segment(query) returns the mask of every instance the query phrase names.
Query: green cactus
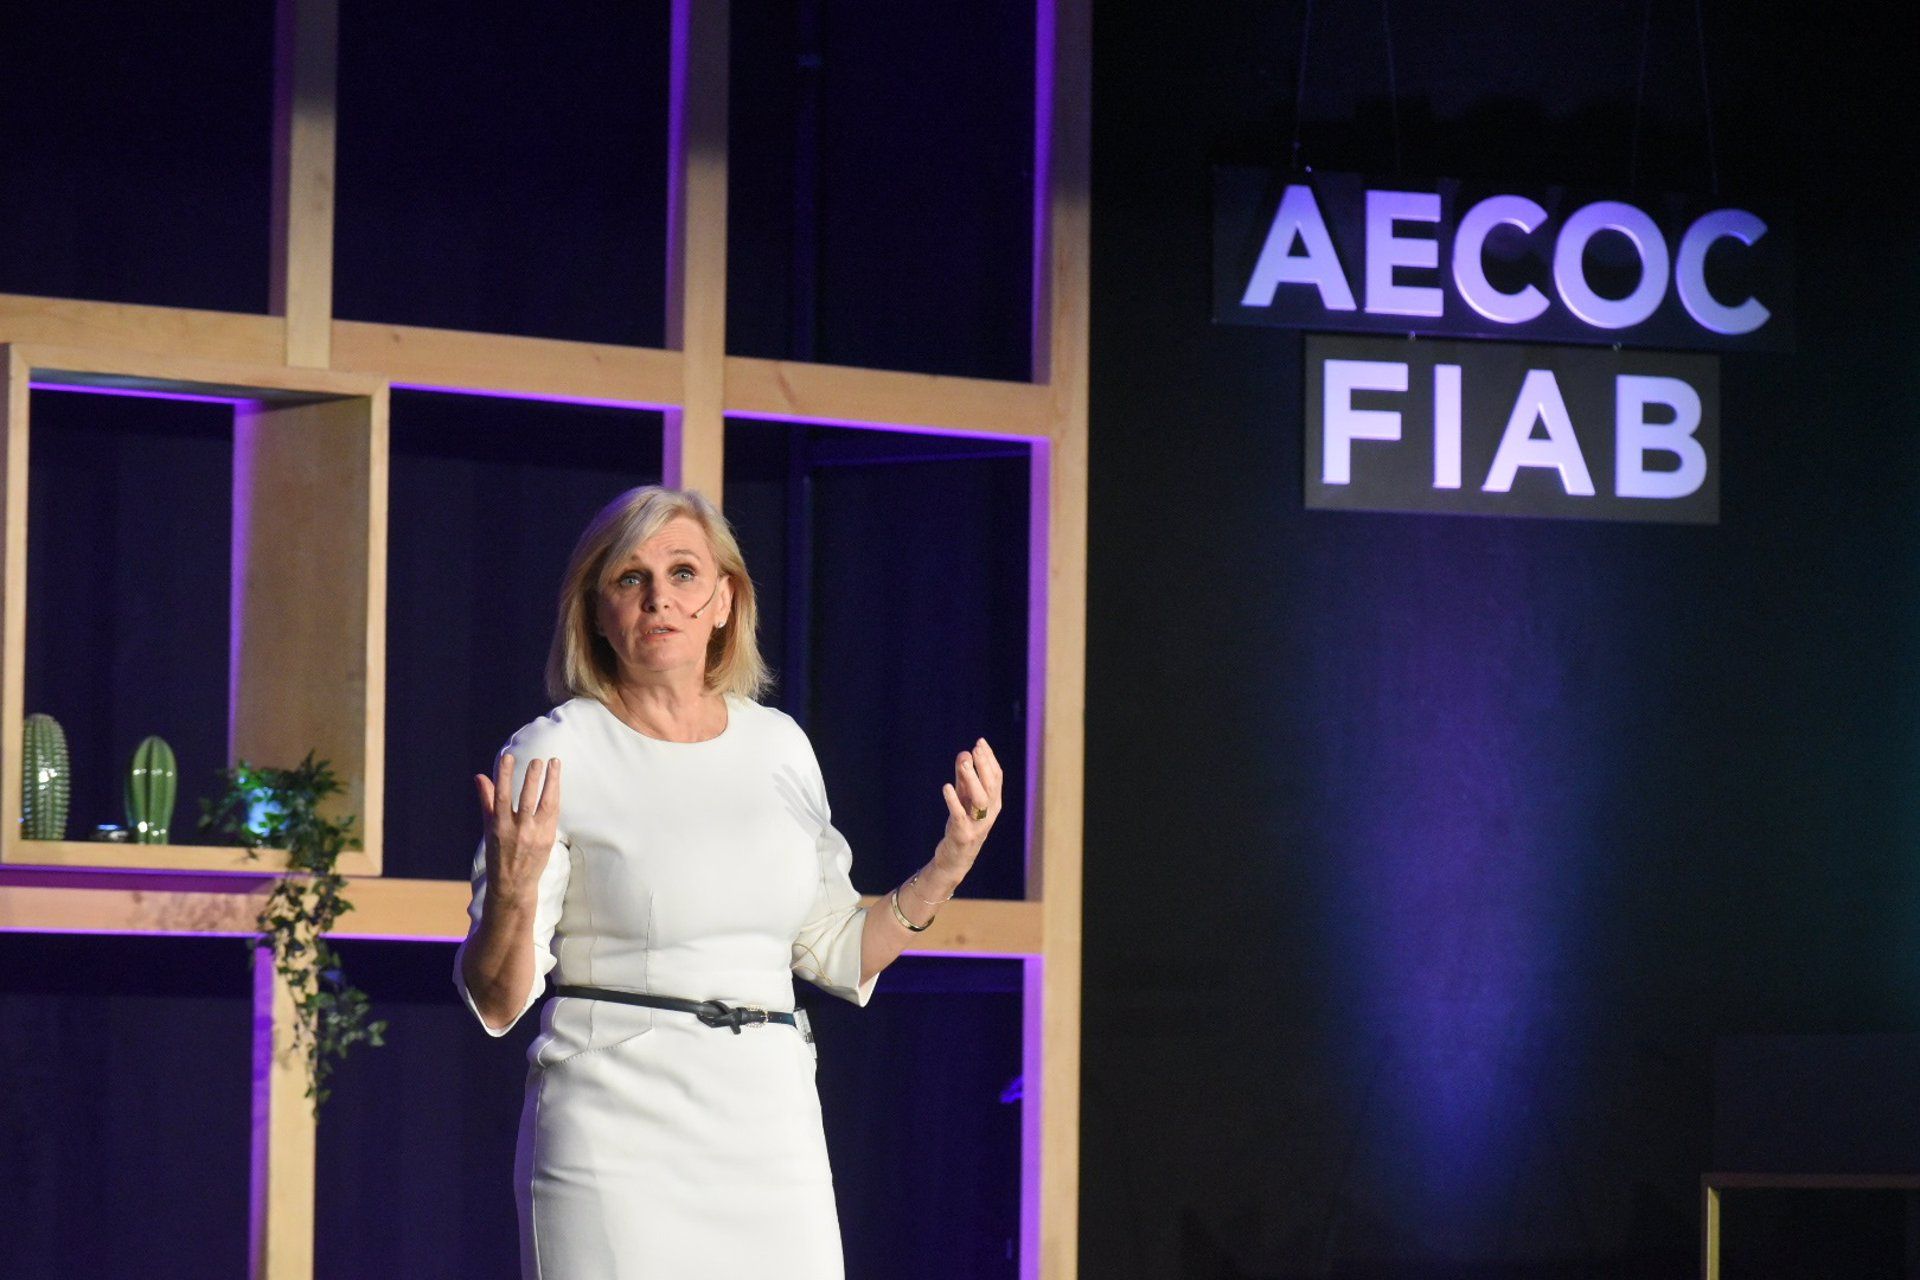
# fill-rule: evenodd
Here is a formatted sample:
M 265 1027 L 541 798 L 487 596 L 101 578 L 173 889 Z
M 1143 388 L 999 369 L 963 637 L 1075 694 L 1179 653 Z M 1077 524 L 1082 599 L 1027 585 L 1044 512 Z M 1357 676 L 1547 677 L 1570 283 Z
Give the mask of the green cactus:
M 157 736 L 148 736 L 136 748 L 127 779 L 126 800 L 128 823 L 134 843 L 164 844 L 169 842 L 170 823 L 177 796 L 177 767 L 174 753 L 169 745 Z
M 36 840 L 64 840 L 70 801 L 70 769 L 68 748 L 63 729 L 55 719 L 45 714 L 37 713 L 26 717 L 23 727 L 23 810 L 22 827 L 25 838 Z

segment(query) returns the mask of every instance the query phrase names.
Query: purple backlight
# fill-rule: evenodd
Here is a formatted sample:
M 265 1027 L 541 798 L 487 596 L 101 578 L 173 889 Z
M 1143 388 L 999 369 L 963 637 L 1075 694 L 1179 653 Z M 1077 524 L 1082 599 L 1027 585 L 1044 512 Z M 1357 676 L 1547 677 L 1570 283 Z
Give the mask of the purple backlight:
M 236 406 L 255 402 L 259 397 L 187 392 L 164 388 L 106 386 L 84 383 L 65 383 L 35 381 L 30 382 L 30 390 L 105 396 L 178 401 Z
M 539 394 L 520 391 L 413 383 L 394 382 L 390 384 L 393 390 L 537 402 L 613 409 L 662 411 L 675 406 L 642 401 L 611 398 L 555 394 Z
M 902 434 L 928 435 L 955 438 L 999 441 L 1011 444 L 1041 445 L 1045 440 L 1045 436 L 1028 436 L 996 431 L 974 430 L 907 423 L 896 423 L 843 419 L 827 416 L 759 413 L 730 413 L 728 417 L 742 421 L 769 422 L 868 430 Z

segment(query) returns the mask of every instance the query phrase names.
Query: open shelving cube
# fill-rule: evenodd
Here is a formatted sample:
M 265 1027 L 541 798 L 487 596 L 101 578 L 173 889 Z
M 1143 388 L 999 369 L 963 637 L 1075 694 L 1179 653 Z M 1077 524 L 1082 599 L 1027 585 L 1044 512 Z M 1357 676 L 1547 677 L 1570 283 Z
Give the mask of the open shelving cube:
M 0 347 L 0 410 L 5 440 L 0 505 L 4 530 L 4 672 L 0 672 L 0 865 L 271 874 L 285 868 L 285 855 L 263 850 L 254 860 L 235 848 L 24 839 L 21 749 L 25 704 L 31 388 L 229 403 L 234 419 L 226 761 L 292 766 L 311 750 L 330 762 L 347 787 L 337 806 L 358 816 L 360 843 L 339 861 L 347 875 L 381 874 L 387 388 L 379 379 L 332 372 L 17 344 Z
M 835 817 L 854 849 L 857 883 L 896 884 L 919 867 L 940 832 L 940 784 L 951 775 L 953 754 L 984 735 L 1012 780 L 991 851 L 970 872 L 966 894 L 977 899 L 1012 901 L 1025 898 L 1028 779 L 1027 704 L 1032 698 L 1031 470 L 1035 442 L 1016 436 L 763 421 L 735 416 L 726 422 L 727 508 L 762 593 L 761 642 L 776 671 L 774 699 L 807 728 L 824 769 Z M 877 569 L 863 558 L 884 547 Z
M 448 919 L 465 928 L 465 891 L 481 821 L 470 776 L 486 771 L 514 731 L 552 704 L 544 689 L 545 660 L 553 626 L 552 604 L 569 552 L 588 520 L 617 492 L 660 479 L 661 414 L 656 410 L 394 389 L 391 406 L 389 492 L 394 513 L 387 555 L 386 778 L 390 804 L 388 876 L 459 882 L 461 899 Z

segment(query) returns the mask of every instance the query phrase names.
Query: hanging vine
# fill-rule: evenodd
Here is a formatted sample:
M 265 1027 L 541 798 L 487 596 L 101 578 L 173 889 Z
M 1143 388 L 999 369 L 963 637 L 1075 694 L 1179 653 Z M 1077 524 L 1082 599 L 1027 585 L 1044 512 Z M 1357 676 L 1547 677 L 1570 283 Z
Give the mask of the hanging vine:
M 244 763 L 219 771 L 224 790 L 215 798 L 202 801 L 201 830 L 242 845 L 255 860 L 261 847 L 287 850 L 289 871 L 277 880 L 258 917 L 259 945 L 272 947 L 276 969 L 291 991 L 295 1012 L 293 1049 L 306 1052 L 309 1067 L 307 1096 L 312 1097 L 315 1116 L 329 1095 L 326 1079 L 355 1042 L 381 1046 L 387 1022 L 370 1019 L 367 994 L 347 982 L 339 957 L 325 938 L 339 916 L 353 909 L 343 892 L 346 881 L 336 870 L 338 858 L 353 836 L 354 816 L 335 821 L 319 813 L 321 803 L 344 788 L 328 764 L 310 753 L 293 769 L 257 768 Z

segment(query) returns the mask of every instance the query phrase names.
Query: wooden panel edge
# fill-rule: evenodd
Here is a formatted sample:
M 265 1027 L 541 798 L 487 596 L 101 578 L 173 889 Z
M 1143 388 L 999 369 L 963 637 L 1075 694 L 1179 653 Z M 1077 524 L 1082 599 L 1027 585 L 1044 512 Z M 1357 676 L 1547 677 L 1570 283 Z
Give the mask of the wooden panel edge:
M 362 768 L 364 782 L 360 815 L 360 866 L 349 874 L 382 875 L 384 867 L 384 829 L 386 736 L 385 714 L 386 704 L 390 434 L 390 395 L 384 386 L 370 399 L 366 463 L 368 479 L 366 582 L 365 682 L 364 686 Z
M 1040 1082 L 1026 1149 L 1038 1152 L 1040 1168 L 1023 1212 L 1022 1276 L 1044 1280 L 1075 1280 L 1079 1273 L 1081 1070 L 1089 375 L 1091 0 L 1040 0 L 1037 10 L 1037 144 L 1045 148 L 1044 165 L 1036 165 L 1035 219 L 1034 382 L 1044 383 L 1051 396 L 1044 748 L 1035 872 L 1039 881 L 1047 949 L 1044 961 L 1028 965 L 1028 1029 L 1026 1079 Z
M 111 378 L 131 378 L 183 389 L 210 388 L 242 394 L 250 389 L 264 394 L 283 393 L 335 398 L 364 398 L 372 395 L 384 385 L 381 379 L 365 375 L 318 369 L 290 369 L 280 364 L 245 363 L 187 355 L 107 348 L 66 346 L 34 343 L 17 346 L 37 381 L 52 372 Z
M 404 387 L 639 408 L 662 408 L 680 402 L 682 356 L 675 351 L 554 339 L 480 333 L 338 319 L 333 323 L 332 366 L 336 371 L 373 376 Z
M 44 841 L 19 839 L 10 843 L 5 865 L 12 868 L 132 871 L 174 871 L 269 877 L 285 871 L 288 859 L 284 850 L 261 849 L 253 860 L 237 847 L 172 844 L 149 845 L 78 840 Z M 341 871 L 352 875 L 369 864 L 358 851 L 349 851 L 341 860 Z
M 370 565 L 382 527 L 373 514 L 374 418 L 379 395 L 309 404 L 243 407 L 235 421 L 232 608 L 234 641 L 230 663 L 228 759 L 290 768 L 310 752 L 331 763 L 346 790 L 322 807 L 328 814 L 367 814 L 378 769 L 367 753 L 375 740 L 367 720 L 383 702 L 370 649 L 386 624 L 374 615 Z
M 683 353 L 681 389 L 676 407 L 667 410 L 663 440 L 663 479 L 668 486 L 697 489 L 717 506 L 724 502 L 724 421 L 726 394 L 727 229 L 729 180 L 728 127 L 731 10 L 729 0 L 673 0 L 671 7 L 671 54 L 669 109 L 668 217 L 665 330 L 667 345 Z
M 271 948 L 254 949 L 253 1045 L 250 1204 L 250 1280 L 310 1280 L 313 1275 L 317 1122 L 308 1091 L 311 1079 L 308 1054 L 296 1032 L 297 1014 L 290 985 L 278 971 Z
M 286 319 L 284 361 L 291 366 L 322 368 L 329 366 L 333 297 L 336 166 L 336 106 L 339 0 L 278 0 L 276 21 L 269 311 Z
M 858 368 L 730 355 L 726 362 L 727 411 L 740 417 L 1038 439 L 1049 436 L 1056 415 L 1050 389 L 1026 383 Z
M 0 574 L 4 599 L 0 604 L 0 743 L 0 862 L 5 860 L 9 847 L 17 841 L 23 816 L 23 783 L 21 759 L 24 712 L 24 693 L 29 433 L 28 369 L 19 347 L 0 347 L 0 473 Z
M 0 873 L 0 932 L 72 932 L 114 934 L 251 934 L 261 901 L 270 889 L 270 877 L 181 877 L 182 889 L 166 888 L 169 876 L 51 871 L 44 874 Z M 344 894 L 353 905 L 330 937 L 457 942 L 466 936 L 470 885 L 465 880 L 423 880 L 350 874 Z M 1012 957 L 1035 954 L 1042 945 L 1040 904 L 1018 901 L 962 899 L 947 905 L 933 929 L 909 953 L 955 956 Z
M 286 324 L 279 317 L 170 307 L 0 293 L 0 342 L 141 353 L 258 365 L 279 365 L 284 359 Z

